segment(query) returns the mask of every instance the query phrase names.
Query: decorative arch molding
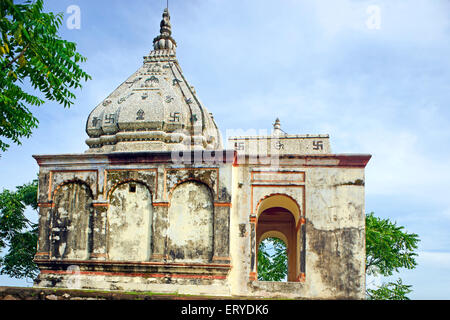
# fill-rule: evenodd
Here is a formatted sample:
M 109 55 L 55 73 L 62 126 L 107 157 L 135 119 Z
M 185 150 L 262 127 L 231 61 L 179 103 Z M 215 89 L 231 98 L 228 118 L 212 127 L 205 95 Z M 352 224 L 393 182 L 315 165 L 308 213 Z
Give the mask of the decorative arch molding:
M 150 186 L 144 181 L 142 181 L 138 179 L 125 179 L 115 183 L 107 192 L 106 201 L 110 201 L 110 197 L 111 195 L 114 191 L 118 187 L 123 184 L 132 183 L 138 183 L 144 185 L 147 189 L 150 194 L 152 199 L 153 199 L 153 193 Z
M 304 213 L 301 209 L 297 201 L 291 196 L 284 193 L 272 193 L 265 196 L 258 201 L 256 205 L 255 211 L 258 217 L 266 210 L 273 207 L 281 207 L 286 209 L 291 212 L 294 217 L 296 224 L 304 218 Z
M 219 168 L 165 168 L 164 171 L 164 184 L 163 197 L 167 202 L 170 198 L 172 193 L 176 186 L 184 182 L 189 181 L 197 181 L 202 183 L 206 185 L 210 190 L 213 197 L 216 201 L 222 199 L 219 199 Z
M 90 193 L 90 195 L 94 200 L 94 194 L 90 185 L 85 181 L 78 178 L 72 178 L 74 179 L 67 180 L 57 185 L 57 186 L 53 191 L 51 197 L 52 202 L 54 203 L 55 201 L 55 196 L 56 196 L 58 191 L 64 186 L 70 184 L 81 184 L 85 185 Z
M 98 170 L 50 170 L 46 175 L 49 179 L 43 179 L 39 181 L 39 188 L 43 190 L 39 192 L 39 202 L 50 202 L 54 197 L 56 191 L 64 185 L 68 183 L 72 183 L 78 181 L 86 184 L 89 188 L 94 199 L 96 199 L 98 195 Z
M 176 188 L 185 183 L 192 182 L 198 183 L 206 187 L 209 191 L 212 199 L 215 199 L 215 194 L 213 190 L 210 185 L 201 180 L 194 178 L 189 178 L 177 182 L 169 191 L 168 194 L 168 198 L 169 206 L 173 193 L 173 192 Z

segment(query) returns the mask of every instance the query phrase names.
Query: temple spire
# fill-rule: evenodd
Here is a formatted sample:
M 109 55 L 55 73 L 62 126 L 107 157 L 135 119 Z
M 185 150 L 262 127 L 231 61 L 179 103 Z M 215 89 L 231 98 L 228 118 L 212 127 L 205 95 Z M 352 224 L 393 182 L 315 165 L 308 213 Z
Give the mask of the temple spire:
M 286 133 L 282 130 L 281 129 L 281 124 L 279 118 L 276 118 L 275 123 L 273 125 L 273 130 L 272 135 L 277 136 L 285 134 Z
M 176 42 L 171 35 L 172 33 L 170 21 L 170 16 L 168 8 L 168 1 L 167 6 L 164 10 L 162 15 L 162 19 L 160 25 L 160 35 L 156 37 L 153 41 L 154 50 L 175 50 L 176 46 Z

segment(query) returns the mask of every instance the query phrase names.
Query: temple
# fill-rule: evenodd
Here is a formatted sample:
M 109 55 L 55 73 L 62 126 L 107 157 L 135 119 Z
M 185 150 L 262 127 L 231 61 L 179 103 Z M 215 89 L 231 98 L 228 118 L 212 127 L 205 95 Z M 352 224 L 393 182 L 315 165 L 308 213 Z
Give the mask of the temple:
M 212 115 L 200 101 L 195 90 L 185 78 L 176 56 L 177 44 L 173 38 L 169 12 L 165 8 L 159 34 L 153 41 L 153 49 L 143 60 L 142 66 L 93 109 L 86 122 L 88 150 L 81 154 L 34 155 L 39 167 L 39 239 L 35 261 L 41 271 L 34 286 L 39 287 L 136 291 L 223 296 L 258 297 L 279 297 L 305 299 L 365 299 L 365 244 L 364 171 L 371 155 L 332 154 L 329 135 L 287 134 L 282 130 L 280 120 L 276 119 L 271 133 L 264 135 L 235 136 L 228 139 L 227 148 L 223 146 L 222 136 Z M 277 237 L 286 244 L 288 265 L 286 281 L 258 281 L 258 246 L 265 238 Z

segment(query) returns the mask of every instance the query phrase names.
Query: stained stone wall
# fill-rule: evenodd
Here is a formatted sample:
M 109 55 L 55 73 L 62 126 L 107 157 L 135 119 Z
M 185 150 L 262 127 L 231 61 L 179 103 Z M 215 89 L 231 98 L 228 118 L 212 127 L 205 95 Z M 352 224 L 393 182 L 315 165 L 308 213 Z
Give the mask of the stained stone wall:
M 216 160 L 200 155 L 199 159 L 210 159 L 186 165 L 173 162 L 169 152 L 148 153 L 63 155 L 57 156 L 35 156 L 40 166 L 39 204 L 40 210 L 38 251 L 35 260 L 41 271 L 36 283 L 37 287 L 66 287 L 167 292 L 204 293 L 216 295 L 230 295 L 227 276 L 231 268 L 229 253 L 229 234 L 231 179 L 233 155 L 223 155 Z
M 151 254 L 152 224 L 153 218 L 153 212 L 151 194 L 145 185 L 141 183 L 131 182 L 127 182 L 118 185 L 110 195 L 110 204 L 107 213 L 107 238 L 106 242 L 107 250 L 107 254 L 110 260 L 119 261 L 148 261 Z
M 54 198 L 54 206 L 53 215 L 51 219 L 51 256 L 58 259 L 87 259 L 89 255 L 90 220 L 92 208 L 92 194 L 89 188 L 86 184 L 79 182 L 73 182 L 61 185 L 56 191 Z
M 170 152 L 162 152 L 35 156 L 40 167 L 39 204 L 40 210 L 38 251 L 35 258 L 41 272 L 35 284 L 36 287 L 140 291 L 226 296 L 281 297 L 304 299 L 363 299 L 365 290 L 365 260 L 364 169 L 371 156 L 322 154 L 306 155 L 280 155 L 276 167 L 263 159 L 249 160 L 249 156 L 227 151 L 216 151 L 221 156 L 211 157 L 211 152 L 192 152 L 181 162 L 174 161 Z M 285 232 L 295 252 L 290 254 L 288 282 L 266 282 L 257 280 L 257 249 L 262 233 L 277 231 Z M 270 212 L 284 212 L 291 217 L 288 232 L 270 225 Z M 258 229 L 260 216 L 264 216 L 264 229 Z
M 194 181 L 187 181 L 177 186 L 172 192 L 168 212 L 168 217 L 169 225 L 167 235 L 167 242 L 169 259 L 175 261 L 186 261 L 207 262 L 211 261 L 213 254 L 213 246 L 214 210 L 212 194 L 208 186 Z

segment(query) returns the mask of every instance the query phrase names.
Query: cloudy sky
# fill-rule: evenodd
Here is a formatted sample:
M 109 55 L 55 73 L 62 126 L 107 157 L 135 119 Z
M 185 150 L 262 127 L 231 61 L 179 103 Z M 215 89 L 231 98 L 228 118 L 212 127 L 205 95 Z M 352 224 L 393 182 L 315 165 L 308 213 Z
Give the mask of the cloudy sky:
M 374 155 L 366 168 L 366 211 L 394 221 L 420 236 L 418 267 L 414 270 L 399 273 L 404 283 L 412 284 L 414 291 L 409 297 L 416 299 L 450 299 L 450 1 L 446 0 L 352 0 L 169 0 L 173 35 L 178 44 L 177 56 L 185 75 L 206 107 L 212 112 L 224 136 L 228 130 L 270 130 L 276 117 L 280 118 L 283 130 L 292 134 L 330 134 L 333 153 L 368 153 Z M 85 125 L 89 112 L 142 64 L 142 57 L 152 49 L 152 39 L 157 35 L 165 0 L 46 0 L 46 11 L 67 12 L 61 31 L 63 37 L 78 44 L 79 51 L 89 60 L 82 66 L 94 78 L 76 93 L 77 99 L 73 107 L 66 109 L 52 102 L 33 110 L 41 123 L 32 137 L 19 146 L 12 146 L 0 159 L 0 188 L 11 188 L 35 179 L 38 168 L 32 154 L 82 153 L 87 149 Z M 81 14 L 78 27 L 67 10 L 72 5 L 78 6 Z M 13 280 L 2 276 L 0 285 L 31 285 L 23 281 Z

